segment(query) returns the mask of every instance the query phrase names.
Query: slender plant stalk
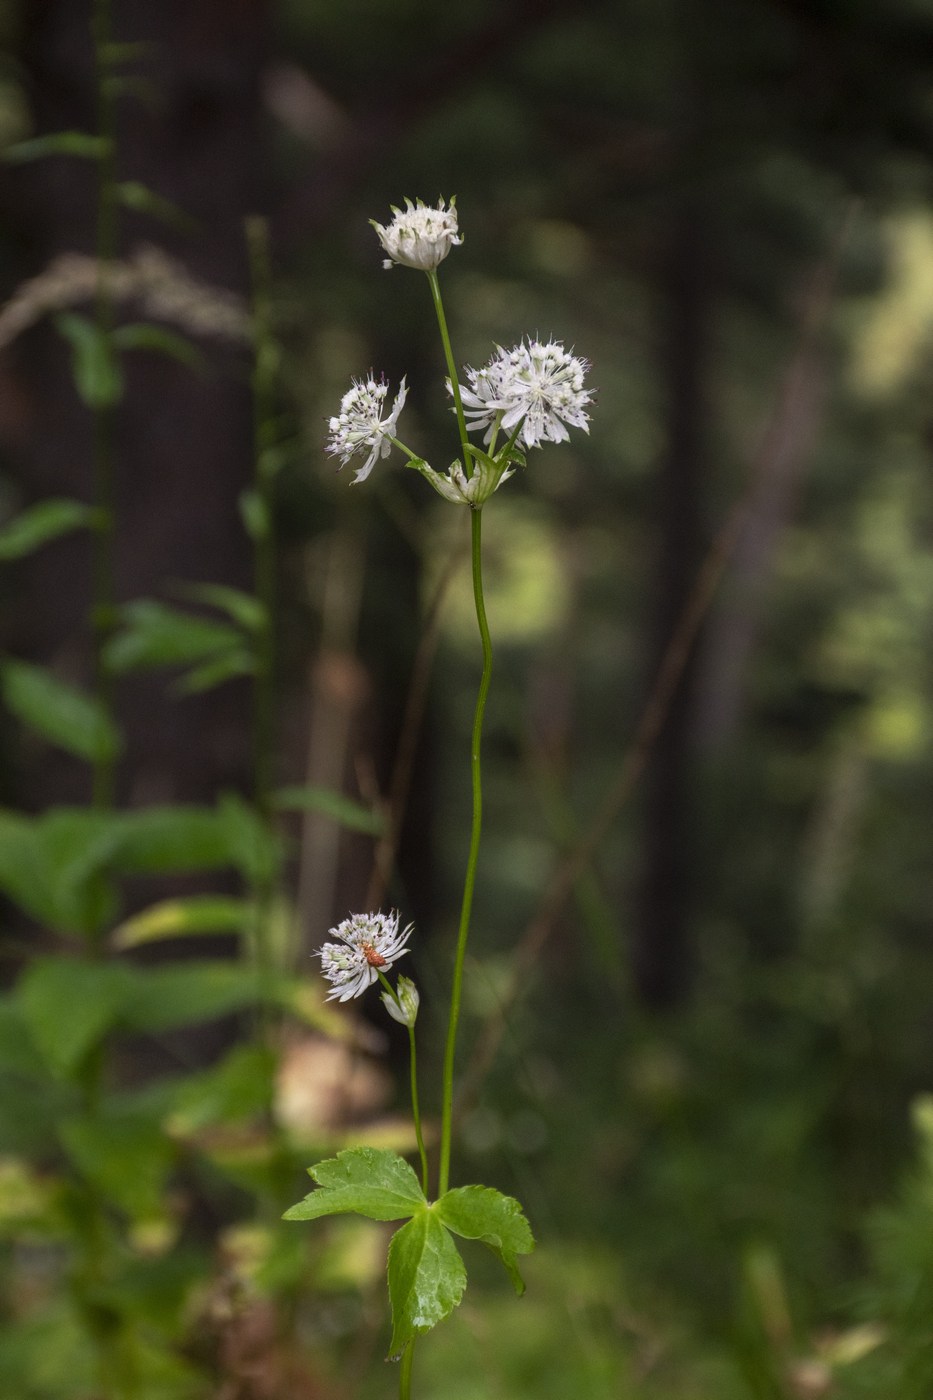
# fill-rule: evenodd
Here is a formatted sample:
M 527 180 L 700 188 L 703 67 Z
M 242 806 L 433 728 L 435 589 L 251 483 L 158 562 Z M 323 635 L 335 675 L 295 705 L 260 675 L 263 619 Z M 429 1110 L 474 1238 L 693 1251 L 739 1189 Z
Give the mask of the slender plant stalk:
M 473 508 L 471 516 L 471 550 L 474 602 L 482 646 L 483 668 L 477 697 L 471 741 L 472 818 L 470 843 L 461 906 L 443 1070 L 442 1111 L 438 1195 L 444 1195 L 449 1185 L 453 1107 L 453 1082 L 457 1032 L 460 1014 L 464 965 L 469 934 L 482 824 L 482 793 L 481 750 L 482 728 L 492 669 L 492 651 L 483 595 L 481 509 Z M 472 476 L 472 462 L 456 367 L 446 321 L 437 270 L 433 267 L 427 274 L 443 346 L 457 418 L 466 476 Z
M 95 301 L 95 327 L 109 357 L 113 356 L 114 302 L 112 291 L 112 268 L 117 252 L 118 228 L 118 191 L 116 177 L 116 117 L 110 58 L 111 36 L 111 0 L 94 0 L 93 23 L 96 75 L 97 132 L 100 143 L 96 231 L 97 285 Z M 106 714 L 112 717 L 113 703 L 112 680 L 103 662 L 103 647 L 113 626 L 115 602 L 114 546 L 115 542 L 114 460 L 113 441 L 115 397 L 105 394 L 93 407 L 93 501 L 98 518 L 93 535 L 92 592 L 92 619 L 95 697 Z M 109 807 L 113 800 L 115 768 L 114 754 L 106 751 L 95 759 L 93 770 L 93 803 L 98 809 Z
M 414 1346 L 414 1339 L 406 1347 L 401 1358 L 399 1378 L 399 1394 L 400 1400 L 410 1400 L 411 1394 L 411 1380 Z
M 415 1029 L 413 1024 L 407 1023 L 410 1054 L 410 1087 L 413 1119 L 420 1160 L 422 1177 L 421 1182 L 423 1191 L 427 1196 L 429 1184 L 428 1162 L 423 1134 L 418 1087 Z M 377 969 L 379 979 L 388 994 L 401 1010 L 401 1004 L 398 994 L 382 971 Z
M 424 1193 L 428 1195 L 429 1183 L 428 1162 L 422 1128 L 418 1092 L 415 1030 L 413 1024 L 408 1026 L 410 1054 L 410 1085 L 413 1117 L 421 1167 L 421 1182 Z
M 471 834 L 462 900 L 451 994 L 450 1010 L 443 1071 L 443 1091 L 438 1194 L 443 1195 L 448 1190 L 451 1148 L 454 1064 L 457 1032 L 461 1005 L 463 974 L 470 924 L 482 825 L 482 794 L 481 745 L 483 721 L 492 672 L 492 650 L 484 603 L 482 572 L 481 510 L 474 509 L 471 516 L 472 536 L 472 575 L 475 608 L 482 646 L 483 666 L 476 704 L 471 742 L 472 816 Z
M 439 327 L 452 391 L 457 419 L 465 472 L 468 477 L 472 474 L 472 460 L 469 450 L 469 443 L 458 379 L 458 371 L 453 355 L 440 288 L 437 269 L 432 267 L 427 274 Z

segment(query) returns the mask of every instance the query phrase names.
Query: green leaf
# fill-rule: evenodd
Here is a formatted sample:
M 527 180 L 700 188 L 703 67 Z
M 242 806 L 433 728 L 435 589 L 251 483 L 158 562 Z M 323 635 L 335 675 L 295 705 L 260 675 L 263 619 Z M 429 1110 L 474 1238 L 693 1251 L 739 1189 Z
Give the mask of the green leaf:
M 15 998 L 34 1041 L 52 1071 L 66 1078 L 74 1074 L 87 1054 L 120 1020 L 131 984 L 131 970 L 119 964 L 92 963 L 66 957 L 36 959 L 22 975 L 15 990 Z
M 105 138 L 82 131 L 68 130 L 38 136 L 10 145 L 3 153 L 3 160 L 12 163 L 25 163 L 32 160 L 52 156 L 67 155 L 99 160 L 109 148 Z
M 239 500 L 239 507 L 244 526 L 248 535 L 255 541 L 259 541 L 268 537 L 271 525 L 265 503 L 261 495 L 254 490 L 250 489 L 241 493 Z
M 135 211 L 147 214 L 174 228 L 184 231 L 194 231 L 197 227 L 197 221 L 171 201 L 157 193 L 141 182 L 137 181 L 123 181 L 116 185 L 117 196 L 121 203 Z
M 96 699 L 58 680 L 44 668 L 20 661 L 8 660 L 0 664 L 0 691 L 7 706 L 21 722 L 61 748 L 90 762 L 102 761 L 114 757 L 120 750 L 120 737 L 112 721 Z
M 73 375 L 78 392 L 88 406 L 96 409 L 114 405 L 121 399 L 123 392 L 123 376 L 111 337 L 87 317 L 73 312 L 64 312 L 55 317 L 55 326 L 71 346 Z
M 187 1138 L 207 1127 L 219 1124 L 234 1124 L 259 1117 L 267 1107 L 273 1094 L 273 1082 L 277 1060 L 274 1052 L 263 1047 L 242 1045 L 235 1048 L 218 1064 L 198 1074 L 186 1076 L 178 1086 L 174 1105 L 169 1114 L 166 1124 L 167 1131 L 173 1136 Z
M 146 322 L 123 324 L 112 333 L 112 343 L 121 350 L 145 350 L 160 353 L 178 361 L 188 368 L 200 373 L 205 369 L 206 361 L 200 350 L 186 337 L 165 327 Z
M 100 513 L 95 509 L 80 502 L 63 498 L 52 498 L 36 504 L 0 527 L 0 560 L 11 560 L 27 555 L 51 540 L 78 528 L 86 527 L 95 528 L 100 518 Z
M 516 1255 L 530 1253 L 534 1247 L 534 1239 L 530 1227 L 518 1201 L 493 1189 L 480 1186 L 467 1186 L 449 1191 L 437 1201 L 435 1208 L 440 1218 L 448 1228 L 463 1237 L 482 1241 L 499 1257 L 507 1271 L 517 1293 L 523 1294 L 525 1286 L 515 1262 Z
M 386 829 L 385 819 L 381 813 L 375 812 L 338 792 L 320 787 L 303 785 L 282 788 L 273 795 L 273 804 L 276 809 L 284 811 L 305 810 L 315 811 L 327 816 L 349 829 L 372 835 L 382 835 Z
M 153 600 L 142 599 L 128 604 L 120 609 L 121 628 L 110 640 L 104 650 L 105 665 L 114 673 L 165 666 L 192 665 L 241 646 L 240 632 L 227 624 L 194 616 Z
M 0 1098 L 0 1164 L 7 1154 L 22 1155 L 35 1162 L 50 1163 L 59 1153 L 58 1129 L 63 1117 L 74 1112 L 79 1101 L 79 1089 L 74 1083 L 50 1076 L 48 1068 L 40 1058 L 41 1073 L 37 1075 L 4 1073 Z M 21 1035 L 31 1044 L 25 1028 L 21 1027 Z
M 239 648 L 220 655 L 197 666 L 173 683 L 172 692 L 179 695 L 184 695 L 201 693 L 227 681 L 245 675 L 253 674 L 256 669 L 256 658 L 247 650 Z
M 168 938 L 239 931 L 247 925 L 251 917 L 251 906 L 245 901 L 228 897 L 207 895 L 166 900 L 158 903 L 124 921 L 112 934 L 112 945 L 118 949 L 125 949 Z
M 46 1065 L 29 1033 L 21 1008 L 13 993 L 0 998 L 0 1071 L 5 1075 L 12 1073 L 33 1077 L 44 1077 Z
M 225 821 L 215 809 L 191 805 L 164 805 L 123 814 L 120 820 L 120 837 L 114 867 L 126 874 L 177 873 L 218 869 L 234 864 L 229 833 Z
M 36 821 L 15 812 L 0 812 L 0 889 L 20 907 L 41 923 L 58 929 L 56 902 L 48 880 L 47 862 Z
M 227 793 L 218 802 L 218 816 L 226 835 L 231 862 L 251 884 L 261 884 L 276 875 L 282 858 L 281 844 L 254 807 L 236 795 Z
M 96 1186 L 106 1201 L 136 1218 L 153 1217 L 159 1210 L 168 1173 L 174 1162 L 175 1148 L 159 1121 L 147 1115 L 108 1106 L 101 1115 L 73 1117 L 60 1126 L 60 1138 L 71 1159 L 85 1177 Z
M 118 839 L 118 821 L 109 814 L 63 808 L 51 810 L 38 819 L 7 812 L 0 812 L 0 888 L 27 913 L 48 928 L 75 933 L 101 927 L 112 915 L 113 892 L 100 877 L 113 855 Z
M 181 595 L 224 611 L 245 631 L 252 634 L 259 633 L 264 629 L 267 619 L 265 608 L 256 596 L 239 589 L 219 584 L 205 583 L 184 585 L 177 590 Z
M 187 961 L 167 966 L 132 969 L 132 977 L 123 1002 L 124 1022 L 133 1029 L 153 1033 L 215 1019 L 255 1004 L 260 994 L 260 985 L 255 970 L 231 961 L 210 960 L 197 962 Z
M 283 1218 L 289 1220 L 310 1220 L 333 1214 L 355 1213 L 377 1221 L 390 1221 L 410 1216 L 426 1206 L 426 1199 L 413 1169 L 404 1159 L 388 1149 L 362 1147 L 347 1149 L 307 1170 L 320 1187 L 284 1213 Z
M 388 1257 L 388 1282 L 393 1324 L 389 1359 L 397 1359 L 416 1336 L 429 1330 L 446 1317 L 460 1301 L 466 1285 L 466 1272 L 460 1255 L 449 1233 L 432 1208 L 425 1207 L 392 1236 Z

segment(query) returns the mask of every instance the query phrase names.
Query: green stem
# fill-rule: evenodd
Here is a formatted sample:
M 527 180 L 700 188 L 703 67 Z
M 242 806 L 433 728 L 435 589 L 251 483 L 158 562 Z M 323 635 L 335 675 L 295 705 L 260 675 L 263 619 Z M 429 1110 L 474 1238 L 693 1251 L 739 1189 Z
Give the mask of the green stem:
M 410 1088 L 413 1119 L 421 1166 L 421 1182 L 423 1191 L 427 1196 L 429 1187 L 428 1172 L 428 1163 L 423 1134 L 418 1086 L 415 1030 L 413 1024 L 407 1023 L 410 1053 Z M 397 993 L 381 970 L 376 969 L 380 981 L 388 994 L 401 1010 L 401 1003 Z
M 408 1025 L 410 1053 L 410 1075 L 411 1097 L 413 1118 L 421 1166 L 421 1182 L 423 1191 L 427 1197 L 429 1187 L 427 1155 L 423 1135 L 418 1094 L 415 1031 L 413 1025 Z
M 457 367 L 453 355 L 441 294 L 437 271 L 435 267 L 427 272 L 444 351 L 454 402 L 458 425 L 465 472 L 468 477 L 472 474 L 471 459 L 468 449 L 468 437 L 459 384 Z
M 111 0 L 95 0 L 93 16 L 97 101 L 97 127 L 102 149 L 99 157 L 96 241 L 97 283 L 95 302 L 95 325 L 100 336 L 108 343 L 111 355 L 115 313 L 112 291 L 112 266 L 116 257 L 118 232 L 118 198 L 116 178 L 116 119 L 108 51 L 111 41 Z M 114 543 L 115 535 L 113 437 L 114 404 L 108 401 L 94 406 L 93 457 L 93 501 L 99 521 L 93 535 L 92 592 L 92 620 L 94 659 L 94 687 L 97 700 L 108 715 L 113 715 L 112 680 L 103 662 L 103 648 L 113 624 L 115 601 Z M 98 809 L 112 805 L 115 774 L 114 756 L 107 754 L 95 759 L 93 775 L 93 803 Z
M 439 1174 L 439 1196 L 448 1190 L 451 1147 L 454 1065 L 457 1031 L 460 1012 L 464 964 L 469 933 L 482 823 L 481 741 L 483 720 L 492 672 L 492 651 L 483 595 L 481 541 L 481 510 L 474 509 L 471 516 L 472 534 L 472 576 L 475 608 L 482 646 L 483 668 L 477 697 L 471 741 L 472 813 L 471 835 L 463 893 L 451 994 L 450 1011 L 443 1072 L 443 1098 Z
M 399 1376 L 400 1383 L 399 1388 L 399 1394 L 400 1400 L 410 1400 L 411 1392 L 411 1380 L 414 1345 L 413 1339 L 406 1347 L 402 1355 Z

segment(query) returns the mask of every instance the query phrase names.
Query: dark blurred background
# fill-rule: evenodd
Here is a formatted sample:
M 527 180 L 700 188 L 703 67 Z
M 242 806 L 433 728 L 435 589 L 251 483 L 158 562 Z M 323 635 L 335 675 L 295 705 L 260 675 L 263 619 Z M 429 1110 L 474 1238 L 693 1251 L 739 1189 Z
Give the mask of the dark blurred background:
M 438 643 L 389 895 L 424 934 L 416 964 L 429 1004 L 441 1005 L 468 828 L 468 743 L 478 659 L 464 551 L 465 518 L 389 462 L 355 490 L 322 454 L 326 423 L 351 379 L 371 368 L 412 385 L 402 436 L 442 470 L 456 451 L 428 288 L 403 268 L 384 273 L 369 223 L 408 197 L 456 196 L 464 240 L 441 270 L 457 359 L 475 365 L 525 334 L 557 337 L 589 359 L 598 393 L 589 437 L 537 452 L 484 513 L 496 669 L 486 739 L 488 801 L 465 1047 L 497 1043 L 473 1075 L 463 1140 L 481 1172 L 500 1162 L 555 1254 L 577 1341 L 599 1370 L 603 1334 L 621 1335 L 658 1396 L 731 1395 L 707 1356 L 738 1327 L 743 1271 L 770 1260 L 805 1331 L 840 1317 L 866 1268 L 865 1220 L 895 1189 L 914 1151 L 908 1106 L 932 1082 L 931 777 L 933 234 L 933 4 L 925 0 L 637 0 L 429 5 L 423 0 L 114 0 L 114 37 L 141 45 L 118 104 L 118 176 L 147 184 L 189 216 L 171 226 L 128 212 L 119 256 L 130 263 L 154 245 L 195 281 L 162 317 L 195 334 L 206 362 L 199 372 L 151 353 L 136 356 L 117 418 L 118 597 L 171 596 L 181 581 L 250 582 L 250 556 L 236 505 L 252 460 L 249 355 L 241 340 L 211 329 L 212 298 L 249 297 L 245 217 L 269 219 L 289 461 L 278 476 L 280 778 L 328 783 L 366 800 L 390 788 L 423 623 L 446 577 Z M 66 252 L 94 253 L 95 190 L 85 162 L 61 158 L 2 170 L 0 286 L 24 313 L 0 322 L 0 499 L 5 515 L 48 495 L 89 495 L 90 420 L 72 385 L 67 346 L 30 283 Z M 248 694 L 242 682 L 179 701 L 149 677 L 125 683 L 118 697 L 130 744 L 118 780 L 122 803 L 202 799 L 244 783 L 249 759 Z M 3 0 L 0 143 L 94 124 L 94 75 L 87 0 Z M 87 543 L 71 537 L 5 573 L 1 645 L 77 681 L 87 671 Z M 294 864 L 294 891 L 309 949 L 367 893 L 370 843 L 311 823 Z M 29 810 L 86 797 L 83 770 L 34 748 L 8 725 L 0 756 L 2 798 Z M 693 1346 L 695 1390 L 676 1380 L 679 1350 Z

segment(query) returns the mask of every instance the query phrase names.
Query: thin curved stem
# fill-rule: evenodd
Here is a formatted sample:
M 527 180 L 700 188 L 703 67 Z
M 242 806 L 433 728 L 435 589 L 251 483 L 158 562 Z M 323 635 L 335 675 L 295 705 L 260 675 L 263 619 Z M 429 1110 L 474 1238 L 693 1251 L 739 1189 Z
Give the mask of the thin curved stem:
M 470 924 L 482 825 L 481 741 L 483 721 L 492 672 L 492 651 L 483 594 L 481 540 L 481 510 L 474 509 L 471 516 L 472 534 L 472 569 L 474 600 L 483 653 L 483 668 L 477 697 L 471 742 L 472 814 L 471 835 L 463 893 L 451 994 L 450 1012 L 443 1070 L 443 1097 L 439 1173 L 439 1196 L 448 1190 L 451 1148 L 454 1061 L 462 992 L 463 974 Z
M 427 275 L 437 318 L 447 366 L 456 413 L 466 476 L 472 475 L 471 460 L 465 419 L 459 385 L 457 368 L 453 355 L 441 294 L 437 270 L 434 268 L 427 271 Z
M 429 1189 L 427 1155 L 423 1135 L 418 1088 L 415 1031 L 413 1023 L 406 1022 L 409 1037 L 410 1059 L 410 1088 L 413 1120 L 421 1167 L 421 1184 L 426 1197 Z M 377 969 L 378 978 L 389 995 L 402 1012 L 402 1006 L 398 993 L 381 970 Z
M 415 1031 L 413 1025 L 408 1025 L 410 1053 L 410 1086 L 413 1118 L 421 1168 L 421 1182 L 423 1191 L 427 1197 L 429 1185 L 428 1161 L 422 1128 L 418 1093 Z

